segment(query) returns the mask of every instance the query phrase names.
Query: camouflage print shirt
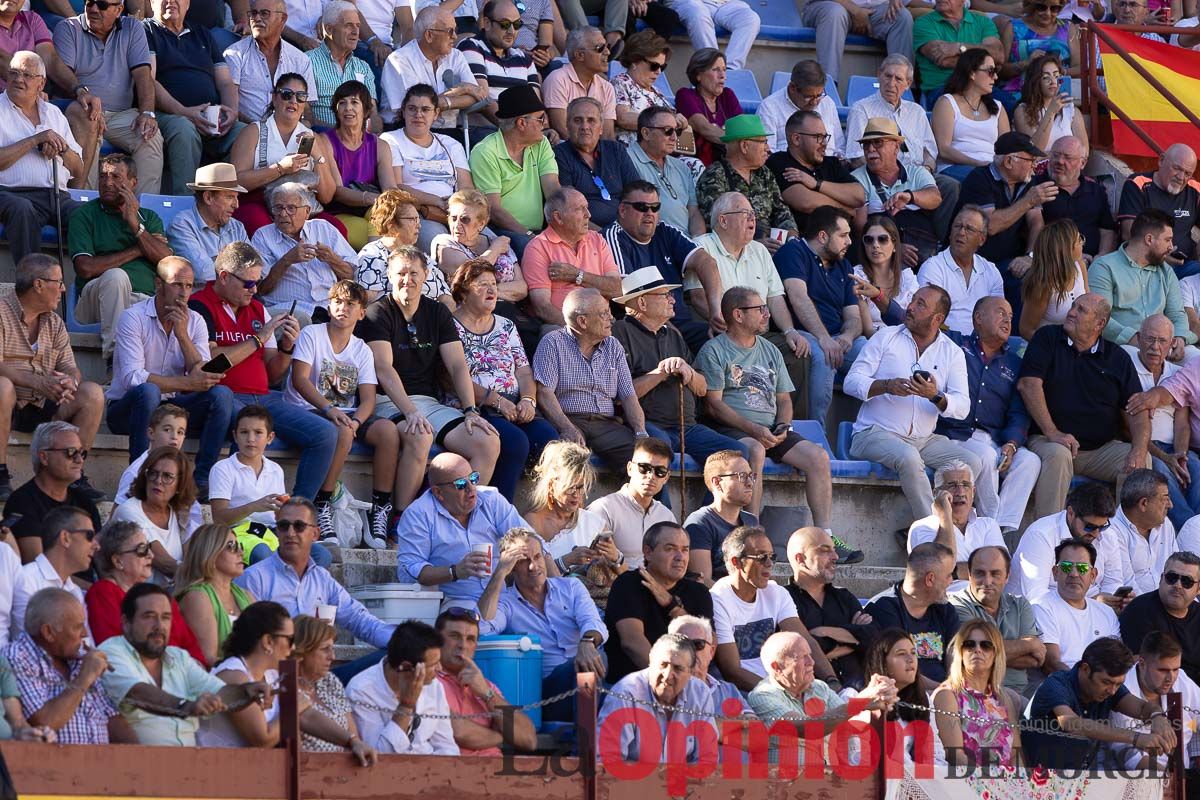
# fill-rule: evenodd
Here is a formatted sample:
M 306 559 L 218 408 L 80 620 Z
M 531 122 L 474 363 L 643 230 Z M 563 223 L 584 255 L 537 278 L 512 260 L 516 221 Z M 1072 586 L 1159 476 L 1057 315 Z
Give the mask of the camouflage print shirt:
M 764 166 L 754 171 L 748 184 L 742 177 L 724 158 L 712 163 L 701 175 L 697 182 L 697 198 L 700 210 L 706 221 L 709 221 L 713 204 L 718 197 L 727 192 L 734 191 L 740 192 L 748 198 L 756 214 L 757 224 L 756 239 L 766 239 L 772 227 L 797 231 L 797 225 L 792 212 L 783 199 L 781 191 L 770 170 Z

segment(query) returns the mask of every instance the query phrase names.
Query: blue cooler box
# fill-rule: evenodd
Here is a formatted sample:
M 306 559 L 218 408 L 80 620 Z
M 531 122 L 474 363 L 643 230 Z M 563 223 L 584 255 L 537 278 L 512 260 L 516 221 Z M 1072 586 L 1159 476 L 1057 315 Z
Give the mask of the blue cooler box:
M 515 706 L 523 706 L 542 700 L 542 650 L 539 637 L 524 635 L 491 635 L 480 637 L 474 660 L 486 678 L 496 685 L 509 703 Z M 525 711 L 537 729 L 541 727 L 541 708 Z

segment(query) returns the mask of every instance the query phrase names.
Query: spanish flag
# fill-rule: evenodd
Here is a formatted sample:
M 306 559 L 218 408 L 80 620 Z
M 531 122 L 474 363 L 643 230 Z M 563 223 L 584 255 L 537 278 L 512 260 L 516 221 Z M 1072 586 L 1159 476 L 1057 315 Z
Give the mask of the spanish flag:
M 1191 123 L 1177 107 L 1144 78 L 1103 38 L 1098 36 L 1107 91 L 1112 101 L 1163 149 L 1174 143 L 1183 142 L 1200 151 L 1200 130 Z M 1200 106 L 1200 52 L 1145 39 L 1135 33 L 1115 30 L 1103 25 L 1103 31 L 1137 63 L 1166 89 L 1195 113 Z M 1112 119 L 1113 151 L 1118 154 L 1148 156 L 1153 157 L 1157 155 L 1132 129 L 1114 115 Z

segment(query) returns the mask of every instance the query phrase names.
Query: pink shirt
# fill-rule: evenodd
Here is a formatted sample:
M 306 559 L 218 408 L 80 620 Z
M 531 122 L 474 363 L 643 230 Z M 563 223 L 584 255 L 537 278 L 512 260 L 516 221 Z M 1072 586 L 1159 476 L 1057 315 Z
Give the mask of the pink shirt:
M 31 11 L 21 11 L 16 16 L 11 29 L 6 29 L 0 25 L 0 49 L 11 54 L 21 50 L 34 51 L 38 44 L 52 42 L 52 36 L 42 17 Z M 7 70 L 0 70 L 0 91 L 6 87 Z
M 472 714 L 489 711 L 487 707 L 474 693 L 462 686 L 456 678 L 448 673 L 439 671 L 436 677 L 441 683 L 451 714 Z M 460 746 L 461 755 L 502 756 L 501 750 L 497 747 L 480 750 L 470 750 Z M 490 716 L 472 718 L 479 724 L 495 730 L 500 730 L 497 718 Z M 489 681 L 489 686 L 499 694 L 499 688 Z
M 568 293 L 577 287 L 574 282 L 560 281 L 551 281 L 548 274 L 549 266 L 552 262 L 568 263 L 588 273 L 599 275 L 619 275 L 620 271 L 609 246 L 603 237 L 597 232 L 590 230 L 574 249 L 562 240 L 552 227 L 548 227 L 531 240 L 524 253 L 521 264 L 528 290 L 550 289 L 553 306 L 561 309 Z
M 603 120 L 616 120 L 616 99 L 614 87 L 606 78 L 598 74 L 593 77 L 591 86 L 584 87 L 573 65 L 569 64 L 550 73 L 543 82 L 542 91 L 544 105 L 550 109 L 565 109 L 575 99 L 585 96 L 591 97 L 601 103 Z
M 1180 406 L 1190 410 L 1190 419 L 1191 439 L 1193 443 L 1200 442 L 1200 359 L 1194 359 L 1186 363 L 1172 375 L 1161 381 L 1160 387 L 1166 389 Z

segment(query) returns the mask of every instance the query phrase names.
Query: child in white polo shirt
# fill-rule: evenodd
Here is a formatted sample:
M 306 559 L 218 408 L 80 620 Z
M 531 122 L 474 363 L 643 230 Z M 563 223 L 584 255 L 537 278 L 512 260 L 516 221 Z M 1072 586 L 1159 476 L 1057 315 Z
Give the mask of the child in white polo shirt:
M 238 449 L 233 455 L 215 464 L 210 473 L 209 492 L 213 521 L 233 527 L 243 550 L 246 563 L 251 564 L 266 558 L 279 547 L 274 531 L 275 513 L 288 498 L 283 469 L 275 462 L 265 457 L 264 451 L 274 439 L 273 419 L 264 406 L 248 405 L 240 410 L 235 419 L 233 436 Z

